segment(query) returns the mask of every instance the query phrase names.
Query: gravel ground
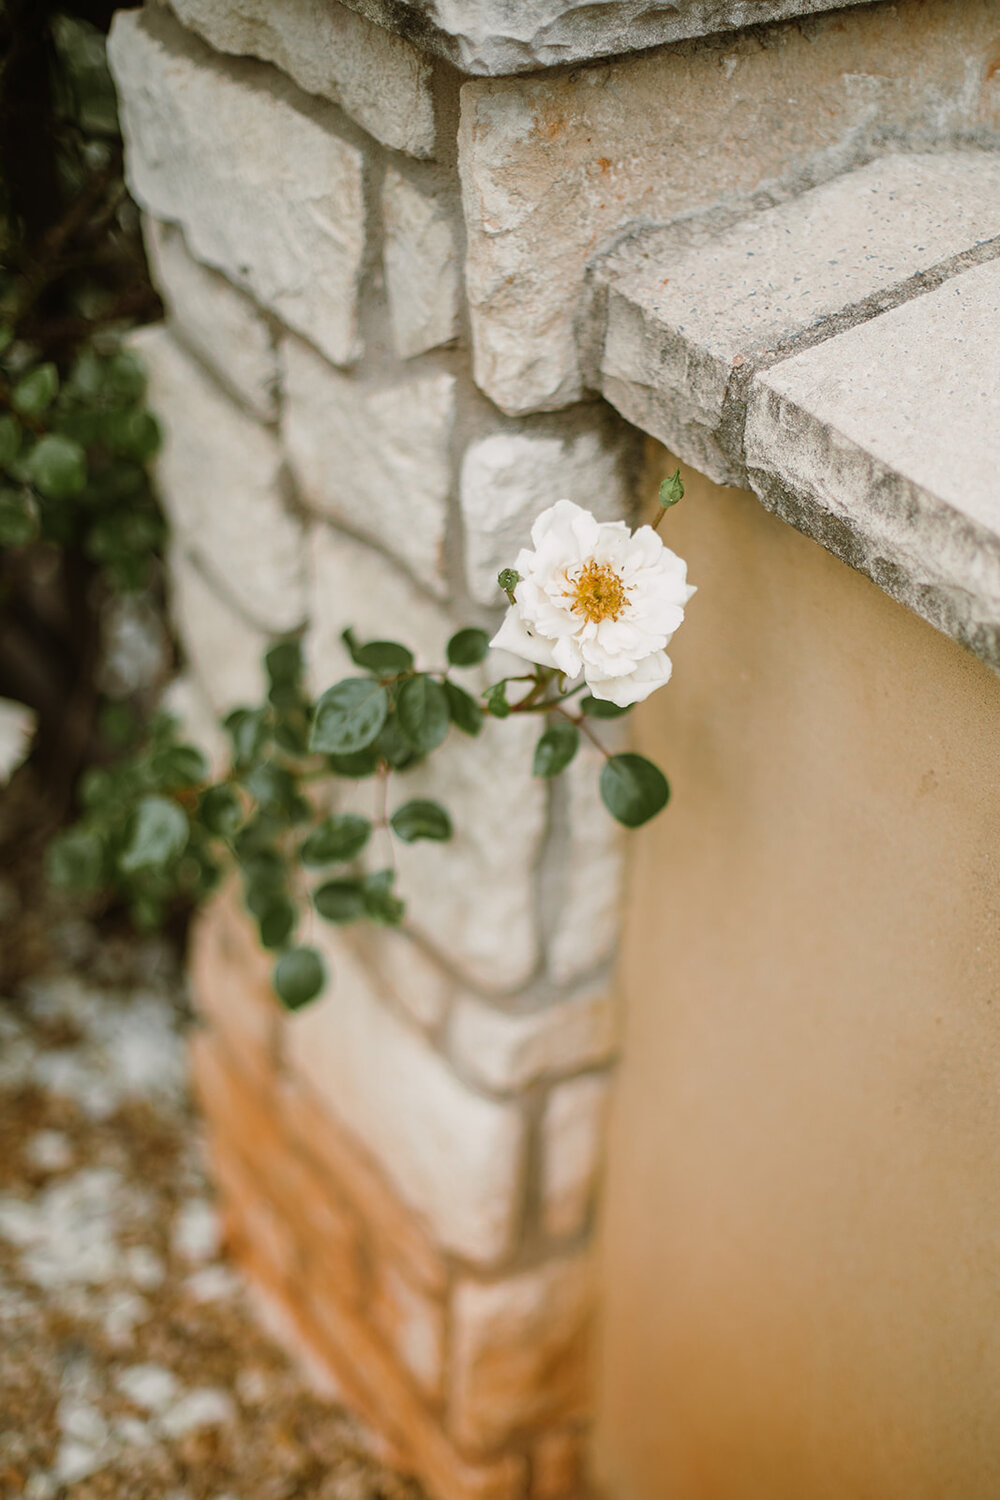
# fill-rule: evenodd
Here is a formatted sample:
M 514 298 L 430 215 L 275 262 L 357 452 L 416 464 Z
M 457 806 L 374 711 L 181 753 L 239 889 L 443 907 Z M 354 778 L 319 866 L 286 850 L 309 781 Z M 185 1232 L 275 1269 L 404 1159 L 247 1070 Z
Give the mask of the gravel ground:
M 60 975 L 28 980 L 0 1004 L 0 1495 L 48 1500 L 70 1494 L 76 1500 L 279 1500 L 420 1500 L 416 1487 L 379 1467 L 362 1450 L 357 1431 L 345 1415 L 318 1398 L 254 1322 L 235 1274 L 219 1259 L 218 1224 L 198 1159 L 197 1128 L 185 1091 L 182 1038 L 185 1016 L 166 950 L 151 944 L 130 954 L 131 984 Z

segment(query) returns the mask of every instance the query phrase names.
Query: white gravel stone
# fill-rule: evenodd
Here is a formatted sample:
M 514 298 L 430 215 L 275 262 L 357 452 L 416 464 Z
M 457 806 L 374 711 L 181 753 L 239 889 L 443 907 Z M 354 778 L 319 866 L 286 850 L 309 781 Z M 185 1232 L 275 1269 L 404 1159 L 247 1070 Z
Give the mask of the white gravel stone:
M 307 91 L 328 98 L 383 144 L 423 158 L 433 153 L 435 130 L 430 63 L 414 45 L 331 0 L 239 0 L 170 0 L 179 18 L 222 52 L 251 55 L 274 63 Z
M 357 300 L 365 243 L 362 150 L 337 134 L 338 116 L 330 106 L 301 95 L 277 73 L 263 74 L 257 65 L 213 54 L 160 10 L 118 12 L 109 38 L 108 55 L 118 89 L 127 146 L 126 168 L 130 189 L 141 206 L 156 217 L 180 223 L 195 258 L 222 271 L 290 326 L 309 337 L 333 362 L 350 362 L 359 352 Z
M 176 335 L 210 368 L 218 380 L 263 421 L 273 421 L 277 415 L 277 362 L 274 339 L 267 320 L 247 295 L 237 289 L 221 274 L 201 264 L 188 252 L 181 229 L 146 215 L 142 223 L 152 277 L 166 304 L 169 323 Z
M 215 1259 L 219 1253 L 221 1244 L 221 1228 L 217 1211 L 212 1203 L 202 1198 L 193 1198 L 184 1203 L 176 1214 L 171 1232 L 171 1247 L 173 1254 L 193 1264 Z
M 220 719 L 235 706 L 260 704 L 266 685 L 262 659 L 269 642 L 268 635 L 252 627 L 222 600 L 206 580 L 196 563 L 178 546 L 171 548 L 168 563 L 168 576 L 173 618 L 185 650 L 191 674 Z
M 382 192 L 382 211 L 385 234 L 384 255 L 385 278 L 397 354 L 407 359 L 455 339 L 460 331 L 461 273 L 456 218 L 460 208 L 449 194 L 424 190 L 390 164 L 386 170 Z
M 125 1249 L 123 1256 L 126 1274 L 137 1286 L 144 1290 L 152 1290 L 163 1284 L 166 1272 L 162 1259 L 149 1246 L 135 1245 Z
M 78 1483 L 104 1467 L 107 1460 L 91 1447 L 74 1439 L 68 1439 L 61 1443 L 57 1453 L 54 1473 L 59 1483 L 63 1485 L 72 1485 Z
M 549 977 L 560 984 L 577 982 L 611 958 L 617 941 L 621 918 L 626 836 L 621 826 L 611 817 L 600 798 L 599 775 L 604 760 L 596 747 L 584 742 L 562 779 L 567 791 L 568 841 L 561 864 L 564 887 L 558 912 L 547 940 Z M 616 750 L 625 736 L 614 733 L 616 726 L 601 724 L 601 739 L 607 749 Z
M 127 1289 L 115 1289 L 108 1295 L 101 1321 L 105 1336 L 114 1348 L 129 1349 L 133 1344 L 136 1328 L 147 1321 L 151 1315 L 150 1304 L 138 1294 Z
M 395 1016 L 377 994 L 370 971 L 359 963 L 346 938 L 325 928 L 315 935 L 326 957 L 333 981 L 325 997 L 285 1021 L 287 1053 L 291 1066 L 305 1077 L 333 1115 L 345 1123 L 376 1157 L 404 1200 L 427 1219 L 439 1243 L 472 1261 L 489 1263 L 502 1257 L 513 1245 L 517 1222 L 524 1125 L 516 1107 L 487 1100 L 466 1087 L 417 1030 Z
M 226 1266 L 219 1264 L 212 1264 L 203 1267 L 186 1277 L 183 1284 L 185 1292 L 195 1303 L 207 1303 L 228 1299 L 238 1294 L 241 1284 L 237 1276 Z
M 530 529 L 537 515 L 563 497 L 593 512 L 600 521 L 620 520 L 628 515 L 630 494 L 622 448 L 593 408 L 566 420 L 565 432 L 553 432 L 549 425 L 499 431 L 474 439 L 465 450 L 461 467 L 460 496 L 466 539 L 466 569 L 471 594 L 485 604 L 503 602 L 496 583 L 499 569 L 512 565 L 519 549 L 530 544 Z
M 282 433 L 291 468 L 305 506 L 339 522 L 394 554 L 429 590 L 445 593 L 444 546 L 451 475 L 450 446 L 455 413 L 455 378 L 446 372 L 416 370 L 386 381 L 363 381 L 336 371 L 298 338 L 283 340 L 284 402 Z
M 592 1202 L 606 1126 L 609 1098 L 609 1081 L 606 1074 L 594 1074 L 571 1080 L 554 1088 L 550 1094 L 543 1114 L 541 1128 L 541 1187 L 544 1227 L 553 1236 L 572 1236 L 583 1230 Z
M 303 528 L 285 507 L 281 484 L 281 451 L 275 435 L 252 419 L 214 384 L 162 326 L 142 329 L 129 340 L 149 371 L 149 401 L 164 427 L 164 443 L 155 463 L 156 485 L 178 541 L 199 559 L 216 586 L 262 630 L 279 633 L 302 624 L 305 608 L 305 557 Z
M 55 1130 L 41 1130 L 30 1138 L 25 1147 L 25 1154 L 31 1165 L 42 1171 L 56 1173 L 66 1171 L 73 1164 L 75 1153 L 69 1138 L 65 1133 Z
M 166 1410 L 177 1399 L 180 1387 L 177 1377 L 165 1367 L 151 1363 L 132 1366 L 118 1373 L 115 1378 L 115 1386 L 132 1404 L 147 1412 L 158 1413 Z
M 235 1403 L 229 1393 L 217 1388 L 206 1387 L 192 1390 L 167 1409 L 160 1418 L 160 1429 L 168 1436 L 175 1439 L 193 1431 L 208 1427 L 226 1425 L 233 1421 L 236 1414 Z
M 616 1043 L 616 1016 L 613 998 L 605 988 L 599 988 L 528 1012 L 507 1011 L 471 995 L 463 995 L 454 1005 L 449 1024 L 449 1053 L 463 1073 L 485 1088 L 502 1093 L 521 1089 L 543 1077 L 563 1075 L 607 1060 Z

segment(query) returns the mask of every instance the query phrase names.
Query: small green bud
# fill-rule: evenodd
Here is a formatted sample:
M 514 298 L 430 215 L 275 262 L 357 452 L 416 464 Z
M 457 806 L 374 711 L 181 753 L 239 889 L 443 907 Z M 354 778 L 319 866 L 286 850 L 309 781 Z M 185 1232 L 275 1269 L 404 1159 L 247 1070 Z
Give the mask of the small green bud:
M 510 596 L 520 580 L 520 575 L 515 569 L 505 568 L 498 575 L 498 583 L 501 589 Z
M 506 697 L 506 682 L 502 680 L 494 685 L 486 695 L 486 708 L 491 715 L 498 718 L 505 718 L 510 715 L 511 709 Z
M 674 473 L 663 480 L 659 488 L 659 499 L 661 506 L 665 509 L 669 508 L 678 503 L 684 497 L 684 485 L 678 468 Z

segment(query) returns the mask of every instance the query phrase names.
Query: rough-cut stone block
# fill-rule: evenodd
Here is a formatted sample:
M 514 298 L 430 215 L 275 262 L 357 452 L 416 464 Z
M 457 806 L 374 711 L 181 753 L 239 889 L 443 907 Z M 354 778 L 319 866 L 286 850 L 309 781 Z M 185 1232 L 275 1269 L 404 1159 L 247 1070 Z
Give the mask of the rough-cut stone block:
M 323 930 L 315 938 L 327 958 L 332 981 L 328 995 L 287 1021 L 286 1044 L 290 1063 L 332 1113 L 365 1142 L 404 1200 L 427 1219 L 441 1245 L 471 1260 L 488 1263 L 500 1259 L 512 1246 L 519 1215 L 524 1126 L 517 1107 L 487 1101 L 464 1086 L 422 1036 L 390 1012 L 374 989 L 371 977 L 356 961 L 347 941 Z
M 218 57 L 159 10 L 118 12 L 109 39 L 109 56 L 121 103 L 129 187 L 139 203 L 154 216 L 181 223 L 194 256 L 223 272 L 337 362 L 347 363 L 358 355 L 357 295 L 366 241 L 362 151 L 336 133 L 338 117 L 332 107 L 301 94 L 278 74 L 249 62 Z
M 232 884 L 196 917 L 190 940 L 189 973 L 196 1011 L 223 1039 L 226 1047 L 245 1072 L 270 1084 L 270 1076 L 277 1064 L 277 1046 L 279 1034 L 279 1008 L 270 983 L 270 963 L 260 948 L 248 941 L 249 920 L 239 914 L 237 892 Z
M 534 1444 L 531 1451 L 531 1481 L 530 1500 L 576 1500 L 585 1493 L 584 1444 L 581 1432 L 575 1427 L 548 1432 Z
M 577 1234 L 585 1225 L 591 1205 L 606 1123 L 610 1080 L 606 1074 L 593 1074 L 574 1079 L 553 1089 L 546 1104 L 541 1124 L 541 1189 L 544 1227 L 549 1234 L 559 1237 Z
M 222 384 L 263 421 L 273 421 L 277 414 L 277 357 L 269 324 L 249 298 L 218 273 L 202 265 L 188 253 L 181 230 L 146 215 L 143 226 L 151 274 L 165 302 L 171 329 L 212 371 Z
M 423 158 L 433 153 L 435 134 L 434 109 L 431 91 L 431 65 L 412 44 L 331 0 L 228 0 L 170 0 L 178 17 L 220 51 L 256 57 L 276 64 L 308 92 L 328 98 L 383 144 Z
M 498 570 L 511 565 L 521 547 L 530 545 L 530 528 L 538 515 L 560 498 L 568 498 L 592 512 L 601 520 L 619 520 L 628 516 L 630 497 L 628 466 L 629 445 L 619 424 L 607 421 L 598 407 L 586 407 L 577 413 L 564 415 L 557 427 L 550 421 L 492 432 L 472 440 L 463 456 L 460 479 L 460 498 L 465 530 L 467 579 L 472 596 L 486 604 L 503 603 L 497 584 Z
M 336 520 L 394 554 L 433 592 L 445 594 L 444 546 L 451 475 L 450 447 L 455 405 L 455 378 L 446 372 L 414 370 L 388 382 L 360 380 L 338 372 L 299 339 L 287 338 L 282 345 L 284 381 L 283 438 L 292 471 L 306 507 Z
M 535 970 L 539 961 L 534 873 L 545 828 L 545 789 L 529 772 L 537 727 L 526 718 L 488 723 L 475 741 L 455 730 L 427 762 L 391 779 L 389 808 L 415 797 L 435 797 L 449 807 L 456 834 L 446 845 L 398 846 L 399 890 L 408 903 L 408 920 L 416 932 L 472 982 L 495 991 L 516 988 Z M 339 633 L 352 624 L 361 638 L 399 638 L 416 651 L 419 666 L 432 667 L 443 663 L 445 642 L 458 623 L 418 592 L 390 561 L 330 528 L 318 528 L 312 539 L 313 591 L 306 648 L 311 682 L 318 693 L 349 666 Z M 481 674 L 466 674 L 467 684 L 476 692 Z M 359 795 L 369 797 L 366 783 Z
M 741 459 L 741 423 L 726 424 L 725 405 L 734 371 L 781 351 L 805 333 L 814 338 L 830 320 L 869 317 L 919 283 L 914 280 L 1000 235 L 1000 158 L 979 151 L 938 155 L 888 156 L 745 220 L 688 248 L 678 248 L 676 230 L 645 231 L 622 243 L 595 273 L 596 287 L 606 295 L 606 324 L 600 361 L 602 390 L 619 410 L 720 483 L 746 482 Z
M 305 535 L 301 522 L 286 509 L 281 488 L 281 452 L 274 434 L 259 424 L 219 390 L 162 325 L 142 329 L 130 341 L 149 373 L 149 402 L 162 424 L 164 440 L 154 468 L 157 488 L 177 538 L 197 558 L 218 589 L 264 632 L 278 633 L 298 627 L 305 617 Z
M 382 192 L 382 209 L 385 232 L 384 258 L 385 278 L 396 351 L 402 358 L 409 358 L 455 339 L 460 329 L 461 270 L 455 220 L 460 208 L 451 196 L 422 189 L 391 165 L 387 166 Z
M 160 701 L 160 707 L 176 721 L 182 739 L 199 747 L 208 758 L 213 778 L 225 773 L 229 765 L 231 745 L 203 689 L 190 673 L 184 672 L 174 679 Z
M 282 1118 L 299 1150 L 312 1161 L 341 1196 L 350 1203 L 363 1222 L 379 1257 L 398 1265 L 409 1280 L 432 1293 L 439 1294 L 447 1283 L 447 1268 L 442 1253 L 433 1242 L 426 1227 L 393 1192 L 364 1145 L 337 1126 L 322 1105 L 300 1081 L 284 1079 L 280 1090 Z
M 512 413 L 555 408 L 578 399 L 583 387 L 574 326 L 586 263 L 631 223 L 662 223 L 720 205 L 732 216 L 813 185 L 876 155 L 881 141 L 904 135 L 912 149 L 983 129 L 986 117 L 976 79 L 996 39 L 996 18 L 989 4 L 955 6 L 952 0 L 926 0 L 917 26 L 910 11 L 877 6 L 770 29 L 765 47 L 756 34 L 737 35 L 710 46 L 671 49 L 585 68 L 469 83 L 462 90 L 460 153 L 467 231 L 466 273 L 477 383 L 499 406 Z
M 233 707 L 260 704 L 267 689 L 262 659 L 270 638 L 251 625 L 222 600 L 191 557 L 175 544 L 170 550 L 167 569 L 171 614 L 194 680 L 204 692 L 213 710 L 222 719 Z
M 561 864 L 562 897 L 548 941 L 548 973 L 556 983 L 574 983 L 610 959 L 617 941 L 621 912 L 626 837 L 622 828 L 609 814 L 600 799 L 599 776 L 604 758 L 594 745 L 582 744 L 562 780 L 567 792 L 568 840 Z M 615 750 L 625 738 L 612 732 L 612 725 L 602 725 L 601 739 L 607 749 Z
M 543 1077 L 564 1075 L 606 1060 L 615 1048 L 616 1020 L 613 996 L 603 987 L 527 1012 L 508 1011 L 470 995 L 460 996 L 452 1011 L 449 1027 L 450 1053 L 458 1067 L 481 1086 L 499 1092 L 518 1090 Z
M 434 1030 L 440 1026 L 450 1005 L 455 989 L 455 981 L 435 960 L 428 956 L 410 934 L 391 928 L 384 928 L 370 934 L 359 933 L 359 948 L 364 954 L 365 962 L 378 972 L 385 991 L 425 1030 Z
M 433 1401 L 441 1397 L 444 1372 L 445 1348 L 444 1308 L 442 1302 L 411 1282 L 390 1262 L 382 1262 L 376 1267 L 374 1298 L 372 1305 L 374 1317 L 403 1367 L 411 1374 L 420 1389 Z
M 547 1263 L 503 1280 L 488 1283 L 466 1280 L 455 1286 L 452 1307 L 452 1357 L 449 1426 L 457 1441 L 471 1453 L 492 1451 L 511 1437 L 547 1423 L 570 1421 L 584 1413 L 588 1396 L 590 1318 L 592 1305 L 592 1269 L 585 1256 Z
M 868 574 L 888 592 L 1000 668 L 1000 359 L 1000 260 L 956 276 L 928 294 L 797 355 L 756 377 L 751 391 L 746 432 L 747 460 L 752 482 L 766 505 Z
M 558 0 L 450 0 L 350 0 L 359 10 L 384 24 L 419 36 L 423 44 L 469 73 L 489 75 L 515 73 L 648 48 L 664 43 L 816 12 L 828 8 L 829 0 L 685 0 L 667 7 L 651 7 L 646 0 L 618 0 L 612 5 L 595 6 Z M 845 0 L 849 6 L 862 0 Z

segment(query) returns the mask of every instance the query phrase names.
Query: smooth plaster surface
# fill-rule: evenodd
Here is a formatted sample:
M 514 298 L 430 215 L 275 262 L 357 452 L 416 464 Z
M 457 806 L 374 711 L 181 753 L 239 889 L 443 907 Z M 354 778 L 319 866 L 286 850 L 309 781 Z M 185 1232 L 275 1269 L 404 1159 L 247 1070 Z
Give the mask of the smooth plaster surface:
M 744 494 L 689 475 L 689 496 L 665 521 L 667 542 L 688 557 L 698 594 L 673 645 L 674 681 L 638 717 L 640 745 L 669 769 L 675 801 L 633 846 L 624 966 L 626 1016 L 603 1206 L 603 1312 L 597 1469 L 612 1500 L 993 1500 L 1000 1487 L 1000 680 L 976 660 Z M 673 467 L 666 452 L 651 445 L 653 478 Z

